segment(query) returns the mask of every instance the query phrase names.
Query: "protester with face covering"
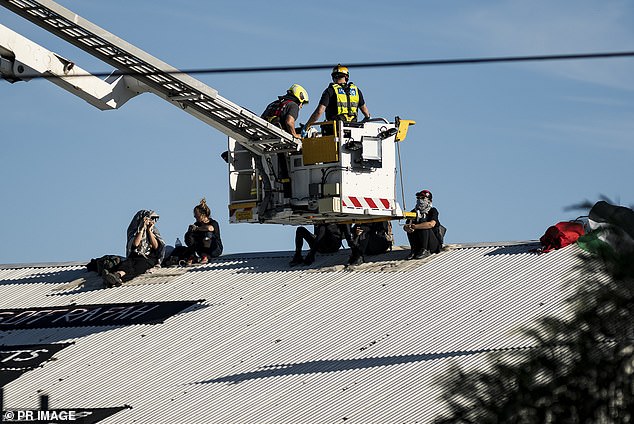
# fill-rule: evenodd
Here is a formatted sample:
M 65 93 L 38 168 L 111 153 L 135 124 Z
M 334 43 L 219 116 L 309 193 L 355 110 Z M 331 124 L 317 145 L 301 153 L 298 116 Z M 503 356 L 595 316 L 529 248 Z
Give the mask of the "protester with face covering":
M 164 255 L 165 244 L 158 230 L 155 225 L 159 218 L 158 214 L 151 210 L 141 210 L 136 213 L 127 229 L 126 259 L 108 271 L 104 270 L 103 277 L 104 283 L 106 287 L 112 287 L 119 286 L 124 282 L 144 273 L 151 268 L 159 264 Z
M 408 237 L 411 248 L 411 251 L 407 259 L 421 259 L 432 253 L 438 253 L 442 247 L 438 230 L 440 224 L 438 218 L 439 212 L 432 204 L 432 193 L 428 190 L 423 190 L 416 193 L 417 201 L 416 207 L 411 211 L 416 213 L 416 218 L 407 221 L 404 227 Z

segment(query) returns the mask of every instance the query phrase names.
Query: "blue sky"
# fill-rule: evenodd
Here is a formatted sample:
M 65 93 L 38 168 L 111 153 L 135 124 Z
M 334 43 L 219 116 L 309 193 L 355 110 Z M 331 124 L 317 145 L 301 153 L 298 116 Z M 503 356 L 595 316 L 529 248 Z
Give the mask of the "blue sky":
M 417 120 L 401 147 L 406 207 L 413 207 L 413 193 L 424 188 L 431 189 L 450 243 L 538 239 L 549 225 L 581 215 L 563 208 L 586 199 L 594 201 L 603 194 L 625 205 L 634 205 L 634 58 L 618 59 L 350 70 L 351 80 L 361 87 L 372 115 Z M 2 139 L 0 162 L 0 264 L 86 260 L 106 254 L 125 254 L 125 228 L 138 209 L 155 209 L 161 216 L 158 226 L 168 244 L 182 236 L 192 219 L 192 207 L 204 196 L 221 226 L 226 253 L 292 250 L 294 227 L 252 224 L 227 224 L 227 165 L 218 157 L 226 148 L 226 136 L 149 93 L 135 98 L 119 110 L 102 112 L 46 81 L 10 84 L 0 80 Z M 173 66 L 181 69 L 370 62 L 634 50 L 634 2 L 609 0 L 455 1 L 367 1 L 345 8 L 341 2 L 187 1 L 59 0 L 62 5 Z M 305 122 L 330 78 L 326 71 L 195 76 L 226 98 L 259 114 L 266 105 L 294 82 L 306 87 L 312 100 L 298 120 Z M 102 72 L 111 68 L 0 7 L 1 23 L 91 71 Z M 403 231 L 396 227 L 397 244 L 407 244 Z

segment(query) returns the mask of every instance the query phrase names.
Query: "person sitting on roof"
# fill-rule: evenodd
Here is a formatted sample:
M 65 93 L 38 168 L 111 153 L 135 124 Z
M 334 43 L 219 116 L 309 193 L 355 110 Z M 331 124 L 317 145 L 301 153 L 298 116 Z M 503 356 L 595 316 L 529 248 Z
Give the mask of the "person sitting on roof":
M 351 248 L 352 252 L 347 265 L 359 265 L 363 263 L 365 255 L 375 255 L 387 252 L 392 248 L 393 240 L 391 221 L 384 221 L 380 222 L 355 224 L 352 229 Z
M 416 207 L 411 211 L 416 213 L 416 218 L 406 221 L 404 228 L 407 234 L 411 248 L 411 252 L 406 259 L 421 259 L 433 253 L 438 253 L 442 247 L 440 240 L 439 229 L 440 223 L 438 219 L 439 214 L 437 209 L 432 204 L 432 193 L 428 190 L 423 190 L 416 193 L 417 201 Z
M 187 265 L 191 265 L 196 263 L 203 264 L 207 264 L 211 258 L 219 257 L 223 251 L 223 246 L 220 234 L 220 227 L 217 221 L 212 218 L 210 209 L 207 204 L 205 198 L 202 198 L 198 205 L 194 207 L 193 212 L 196 222 L 189 226 L 184 238 L 186 246 L 177 246 L 166 260 L 166 264 L 171 265 L 183 262 Z
M 159 218 L 158 214 L 151 210 L 141 210 L 136 213 L 127 229 L 126 259 L 121 262 L 109 271 L 103 270 L 103 279 L 106 287 L 113 287 L 120 286 L 123 282 L 128 281 L 152 268 L 160 263 L 163 257 L 165 248 L 165 244 L 158 230 L 155 225 Z
M 344 238 L 351 244 L 350 230 L 348 225 L 338 224 L 316 224 L 314 227 L 314 233 L 312 233 L 305 228 L 301 226 L 297 228 L 295 238 L 295 254 L 290 263 L 291 267 L 302 263 L 308 265 L 314 262 L 316 253 L 334 253 L 338 251 Z M 301 254 L 304 240 L 310 247 L 309 252 L 304 259 Z

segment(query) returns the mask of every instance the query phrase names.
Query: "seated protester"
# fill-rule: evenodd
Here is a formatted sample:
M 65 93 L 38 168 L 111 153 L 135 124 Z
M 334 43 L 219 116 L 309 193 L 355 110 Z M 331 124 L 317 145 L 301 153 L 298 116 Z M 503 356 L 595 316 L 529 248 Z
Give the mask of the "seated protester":
M 351 248 L 352 252 L 348 262 L 349 265 L 361 265 L 364 261 L 364 256 L 369 255 L 375 255 L 384 253 L 391 249 L 393 242 L 393 238 L 391 230 L 391 223 L 388 221 L 363 224 L 356 224 L 352 229 L 352 239 Z
M 165 244 L 161 237 L 159 232 L 155 225 L 160 216 L 153 211 L 149 210 L 141 210 L 136 213 L 127 229 L 127 234 L 126 259 L 121 262 L 109 270 L 103 270 L 103 279 L 106 287 L 111 287 L 120 286 L 123 282 L 128 281 L 152 268 L 160 263 L 164 254 Z
M 438 253 L 442 247 L 441 241 L 440 243 L 438 212 L 436 208 L 432 206 L 432 193 L 428 190 L 423 190 L 415 194 L 417 197 L 417 205 L 411 212 L 416 212 L 417 216 L 415 219 L 407 220 L 404 226 L 411 248 L 411 252 L 406 259 L 420 259 L 425 257 L 432 253 Z
M 335 224 L 318 224 L 314 226 L 314 234 L 309 231 L 304 227 L 298 227 L 296 231 L 295 240 L 295 254 L 290 264 L 291 267 L 302 263 L 309 265 L 314 262 L 316 252 L 322 253 L 334 253 L 338 251 L 344 238 L 351 244 L 349 225 Z M 306 241 L 310 248 L 309 252 L 304 259 L 301 253 L 304 241 Z
M 204 264 L 208 263 L 210 258 L 219 257 L 223 251 L 223 245 L 221 240 L 220 229 L 218 222 L 212 218 L 210 209 L 207 205 L 204 197 L 194 209 L 194 215 L 196 222 L 189 226 L 188 230 L 185 235 L 185 242 L 188 247 L 193 250 L 193 254 L 188 258 L 188 264 L 195 262 L 199 258 L 199 263 Z
M 206 202 L 204 197 L 198 205 L 194 207 L 193 212 L 196 222 L 189 226 L 184 238 L 186 246 L 176 247 L 172 252 L 166 262 L 169 264 L 185 261 L 187 265 L 191 265 L 195 263 L 206 264 L 212 258 L 219 257 L 223 251 L 223 247 L 220 235 L 220 228 L 218 222 L 211 218 L 211 212 Z

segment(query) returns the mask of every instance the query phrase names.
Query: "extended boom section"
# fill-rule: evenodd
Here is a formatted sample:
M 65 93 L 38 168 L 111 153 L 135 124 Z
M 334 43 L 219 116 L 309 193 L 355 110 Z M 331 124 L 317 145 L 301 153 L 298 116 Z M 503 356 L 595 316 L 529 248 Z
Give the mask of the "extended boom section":
M 405 138 L 408 126 L 415 122 L 396 118 L 393 123 L 381 118 L 365 122 L 326 122 L 318 124 L 321 130 L 311 129 L 311 135 L 300 140 L 242 107 L 220 96 L 216 90 L 132 45 L 51 0 L 0 0 L 1 5 L 115 68 L 114 72 L 104 80 L 88 73 L 69 60 L 0 25 L 0 77 L 13 83 L 39 77 L 45 78 L 102 110 L 116 109 L 138 94 L 150 92 L 169 102 L 228 136 L 227 160 L 229 176 L 229 208 L 230 222 L 248 222 L 298 225 L 335 222 L 339 223 L 399 219 L 405 214 L 396 200 L 396 145 Z
M 245 109 L 223 98 L 212 88 L 132 45 L 51 0 L 0 0 L 1 5 L 117 69 L 122 74 L 130 76 L 148 86 L 151 91 L 178 106 L 222 132 L 237 140 L 255 153 L 296 149 L 291 136 Z

